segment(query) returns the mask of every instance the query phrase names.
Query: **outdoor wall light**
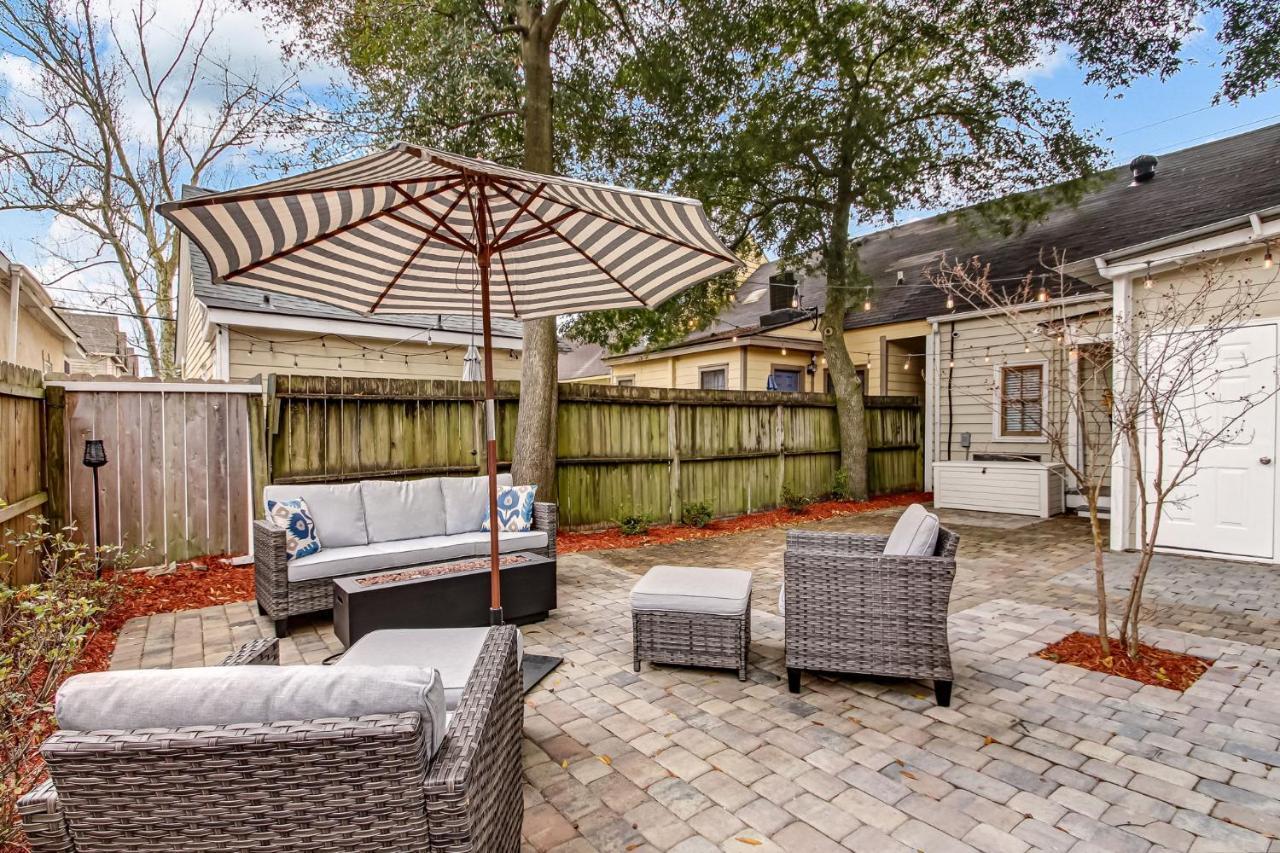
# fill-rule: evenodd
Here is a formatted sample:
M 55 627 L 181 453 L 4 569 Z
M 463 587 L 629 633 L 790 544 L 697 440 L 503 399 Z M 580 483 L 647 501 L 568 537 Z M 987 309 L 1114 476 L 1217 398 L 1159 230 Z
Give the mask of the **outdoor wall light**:
M 85 441 L 83 460 L 83 465 L 91 469 L 93 477 L 94 503 L 94 547 L 96 574 L 101 575 L 101 561 L 100 495 L 98 470 L 108 463 L 103 440 L 89 439 Z

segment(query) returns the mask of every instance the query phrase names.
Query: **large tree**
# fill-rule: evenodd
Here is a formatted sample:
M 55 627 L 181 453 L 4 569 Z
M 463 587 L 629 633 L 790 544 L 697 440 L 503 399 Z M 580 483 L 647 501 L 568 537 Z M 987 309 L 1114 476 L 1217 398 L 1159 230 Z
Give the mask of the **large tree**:
M 217 11 L 215 0 L 197 4 L 188 16 L 160 18 L 160 6 L 151 0 L 126 3 L 107 0 L 1 0 L 0 38 L 16 72 L 0 96 L 0 209 L 46 214 L 72 226 L 41 242 L 67 277 L 103 265 L 118 271 L 96 295 L 97 306 L 138 318 L 136 342 L 143 348 L 156 376 L 174 372 L 175 288 L 178 260 L 177 231 L 156 212 L 159 204 L 177 196 L 183 183 L 196 183 L 235 156 L 265 146 L 277 118 L 296 90 L 290 74 L 263 75 L 251 69 L 229 67 L 215 43 Z
M 610 91 L 604 86 L 619 55 L 629 47 L 631 21 L 639 16 L 644 4 L 614 0 L 433 0 L 394 3 L 377 0 L 247 0 L 251 5 L 266 6 L 301 27 L 299 47 L 332 56 L 350 73 L 357 88 L 338 99 L 329 119 L 338 132 L 327 138 L 341 146 L 404 139 L 516 165 L 538 172 L 582 174 L 591 170 L 593 157 L 580 140 L 594 137 L 593 125 L 610 107 Z M 554 495 L 558 341 L 556 317 L 524 322 L 521 392 L 512 470 L 517 481 L 536 484 L 547 497 Z
M 890 222 L 900 210 L 940 207 L 962 200 L 994 200 L 1020 189 L 1088 174 L 1102 151 L 1073 125 L 1067 104 L 1043 99 L 1013 72 L 1035 56 L 1034 40 L 992 28 L 980 6 L 956 3 L 777 0 L 767 3 L 709 0 L 683 3 L 679 19 L 645 41 L 643 52 L 621 70 L 634 130 L 617 132 L 618 150 L 628 152 L 633 169 L 674 176 L 682 190 L 713 200 L 717 216 L 729 232 L 753 235 L 795 265 L 821 271 L 826 280 L 825 302 L 817 317 L 839 413 L 843 467 L 853 497 L 866 497 L 866 439 L 860 383 L 844 341 L 845 318 L 876 298 L 849 239 L 850 228 Z M 1044 196 L 1035 194 L 988 206 L 983 212 L 1004 219 L 1026 217 Z

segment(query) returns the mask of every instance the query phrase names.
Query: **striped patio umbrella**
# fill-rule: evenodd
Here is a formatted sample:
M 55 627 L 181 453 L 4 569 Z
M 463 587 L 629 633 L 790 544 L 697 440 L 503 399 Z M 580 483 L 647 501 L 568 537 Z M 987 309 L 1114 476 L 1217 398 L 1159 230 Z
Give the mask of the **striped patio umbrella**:
M 268 183 L 161 205 L 160 212 L 195 242 L 208 258 L 216 284 L 244 285 L 317 300 L 366 314 L 468 313 L 478 287 L 482 322 L 490 517 L 497 518 L 491 317 L 530 318 L 605 309 L 655 305 L 694 284 L 739 265 L 739 261 L 714 234 L 698 201 L 529 172 L 414 145 L 397 144 L 393 148 L 341 164 Z M 491 525 L 491 618 L 501 622 L 497 523 Z

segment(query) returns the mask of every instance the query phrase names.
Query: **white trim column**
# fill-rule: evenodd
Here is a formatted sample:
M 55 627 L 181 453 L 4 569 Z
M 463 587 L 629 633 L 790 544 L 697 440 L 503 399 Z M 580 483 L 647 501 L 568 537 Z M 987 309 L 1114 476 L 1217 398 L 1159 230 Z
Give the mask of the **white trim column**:
M 1130 528 L 1134 486 L 1132 482 L 1133 470 L 1130 449 L 1124 441 L 1117 441 L 1112 461 L 1110 484 L 1110 548 L 1114 551 L 1122 551 L 1131 547 L 1132 535 Z M 1132 346 L 1133 336 L 1126 332 L 1132 313 L 1132 276 L 1120 275 L 1113 280 L 1113 371 L 1112 379 L 1114 400 L 1128 399 L 1127 387 L 1132 380 L 1127 369 L 1132 360 L 1119 353 L 1118 348 Z
M 925 376 L 926 386 L 923 402 L 924 410 L 924 487 L 925 491 L 933 491 L 933 466 L 935 459 L 937 438 L 936 429 L 937 424 L 936 409 L 938 377 L 935 361 L 937 346 L 938 323 L 931 323 L 930 333 L 926 336 L 925 363 Z M 881 369 L 888 370 L 890 365 L 884 364 Z
M 10 320 L 9 338 L 6 355 L 6 360 L 12 363 L 17 363 L 20 304 L 21 279 L 22 268 L 16 264 L 11 264 L 9 270 L 9 278 L 10 298 L 9 302 Z

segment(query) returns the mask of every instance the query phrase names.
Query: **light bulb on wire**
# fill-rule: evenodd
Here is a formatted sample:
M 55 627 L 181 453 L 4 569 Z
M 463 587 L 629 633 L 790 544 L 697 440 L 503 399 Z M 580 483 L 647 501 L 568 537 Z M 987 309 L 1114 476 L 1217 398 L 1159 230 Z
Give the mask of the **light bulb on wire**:
M 1146 274 L 1144 280 L 1144 287 L 1147 289 L 1151 289 L 1153 285 L 1153 280 L 1151 276 L 1151 266 L 1149 261 L 1146 266 Z
M 954 299 L 952 295 L 948 294 L 946 302 L 946 308 L 949 310 L 954 309 L 955 305 Z
M 871 301 L 868 299 L 864 301 L 864 311 L 871 311 Z
M 1266 246 L 1263 262 L 1264 269 L 1270 269 L 1274 263 L 1272 254 L 1268 243 Z

